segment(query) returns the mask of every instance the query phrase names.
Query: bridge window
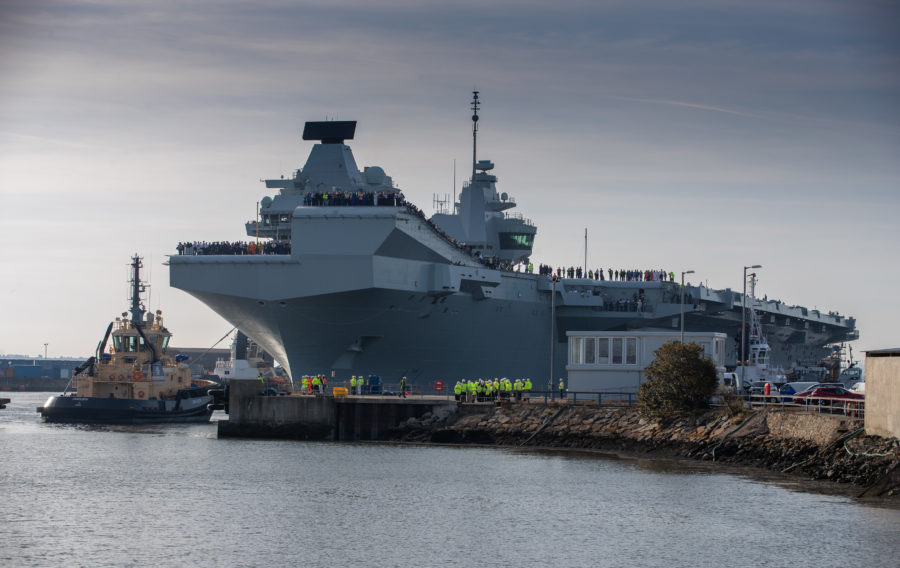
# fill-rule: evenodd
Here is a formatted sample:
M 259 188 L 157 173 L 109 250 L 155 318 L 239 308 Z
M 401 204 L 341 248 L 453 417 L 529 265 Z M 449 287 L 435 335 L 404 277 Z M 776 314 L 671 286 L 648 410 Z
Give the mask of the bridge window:
M 503 232 L 498 235 L 501 249 L 520 249 L 531 250 L 533 246 L 534 234 L 526 233 L 521 233 Z

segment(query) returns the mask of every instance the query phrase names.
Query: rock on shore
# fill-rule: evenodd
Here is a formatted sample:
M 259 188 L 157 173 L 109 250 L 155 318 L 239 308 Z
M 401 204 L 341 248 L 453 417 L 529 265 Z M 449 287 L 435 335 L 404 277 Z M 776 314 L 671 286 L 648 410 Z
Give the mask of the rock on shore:
M 390 434 L 393 439 L 413 442 L 568 448 L 681 457 L 747 465 L 865 487 L 867 496 L 900 496 L 900 440 L 866 436 L 860 431 L 861 421 L 843 416 L 773 410 L 759 410 L 730 418 L 717 411 L 696 418 L 659 422 L 642 416 L 633 409 L 610 409 L 587 406 L 520 404 L 502 406 L 474 405 L 459 406 L 457 411 L 406 422 Z

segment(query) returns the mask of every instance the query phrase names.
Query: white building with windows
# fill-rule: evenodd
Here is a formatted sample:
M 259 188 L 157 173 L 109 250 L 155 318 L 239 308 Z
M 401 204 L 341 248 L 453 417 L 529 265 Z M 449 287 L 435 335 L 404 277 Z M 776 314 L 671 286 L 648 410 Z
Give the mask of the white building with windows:
M 658 331 L 632 331 L 583 332 L 571 331 L 566 333 L 568 338 L 567 386 L 569 393 L 602 393 L 635 393 L 644 379 L 644 368 L 656 358 L 654 352 L 666 342 L 681 340 L 680 332 Z M 684 343 L 698 343 L 703 349 L 704 354 L 713 360 L 720 375 L 724 372 L 726 334 L 714 332 L 685 332 Z

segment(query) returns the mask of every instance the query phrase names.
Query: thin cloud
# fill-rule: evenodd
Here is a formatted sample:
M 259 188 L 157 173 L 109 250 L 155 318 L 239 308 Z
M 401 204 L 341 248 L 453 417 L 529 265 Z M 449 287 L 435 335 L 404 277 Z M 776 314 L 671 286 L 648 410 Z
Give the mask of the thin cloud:
M 814 117 L 789 113 L 779 113 L 775 112 L 763 113 L 743 111 L 712 105 L 673 100 L 632 97 L 610 96 L 608 98 L 619 100 L 652 104 L 675 106 L 740 116 L 774 122 L 782 122 L 787 119 L 801 121 L 830 124 L 851 125 L 858 125 L 857 122 L 835 119 Z
M 609 97 L 615 99 L 636 102 L 676 106 L 691 108 L 735 115 L 774 121 L 778 119 L 773 116 L 768 116 L 764 114 L 736 110 L 710 105 L 671 100 L 630 97 Z

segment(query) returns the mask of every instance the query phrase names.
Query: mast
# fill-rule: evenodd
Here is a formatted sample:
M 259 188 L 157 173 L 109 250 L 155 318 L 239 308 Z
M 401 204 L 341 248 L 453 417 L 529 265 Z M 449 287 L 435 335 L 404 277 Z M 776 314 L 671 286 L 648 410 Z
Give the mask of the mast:
M 140 294 L 144 292 L 146 288 L 140 279 L 140 270 L 142 267 L 142 258 L 135 254 L 132 258 L 132 277 L 130 281 L 131 285 L 131 306 L 130 310 L 131 314 L 131 319 L 135 326 L 139 327 L 144 324 L 144 319 L 145 311 L 140 298 Z
M 750 336 L 749 341 L 750 345 L 765 343 L 765 338 L 762 337 L 761 326 L 757 315 L 755 311 L 755 288 L 757 280 L 756 273 L 752 273 L 750 281 L 750 305 L 749 309 L 750 317 Z
M 477 140 L 478 122 L 479 118 L 478 114 L 479 106 L 479 91 L 473 91 L 473 99 L 471 108 L 473 112 L 472 120 L 473 122 L 473 150 L 472 173 L 473 181 L 476 172 L 477 154 Z
M 451 210 L 451 214 L 457 214 L 456 199 L 456 160 L 454 157 L 453 164 L 453 207 Z
M 587 259 L 588 237 L 588 230 L 589 229 L 585 228 L 584 243 L 584 269 L 583 276 L 587 279 Z

